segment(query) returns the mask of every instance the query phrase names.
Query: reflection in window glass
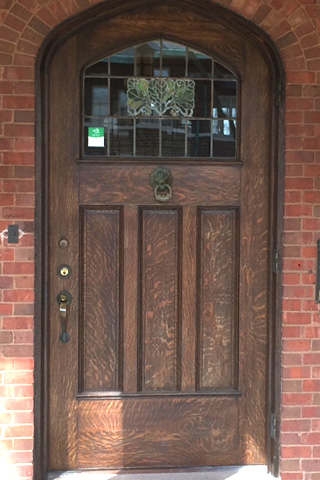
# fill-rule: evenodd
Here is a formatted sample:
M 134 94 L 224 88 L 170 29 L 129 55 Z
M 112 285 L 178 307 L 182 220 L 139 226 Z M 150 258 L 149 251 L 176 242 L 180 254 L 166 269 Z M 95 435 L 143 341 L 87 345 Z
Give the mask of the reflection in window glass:
M 110 142 L 109 148 L 110 152 L 109 151 L 110 156 L 133 156 L 133 135 L 134 131 L 133 126 L 133 120 L 127 120 L 115 118 L 111 118 L 109 122 Z
M 112 76 L 134 76 L 135 52 L 135 48 L 129 49 L 111 56 L 110 61 L 110 66 L 111 72 L 110 72 Z
M 192 120 L 188 122 L 188 131 L 187 135 L 188 143 L 188 156 L 193 157 L 210 157 L 211 141 L 211 120 Z
M 162 43 L 162 71 L 164 71 L 166 77 L 186 77 L 186 65 L 187 47 L 170 42 L 164 40 Z
M 136 120 L 136 156 L 159 156 L 159 147 L 160 125 L 160 119 L 153 119 L 148 118 Z
M 130 157 L 186 157 L 203 159 L 220 158 L 234 158 L 237 154 L 237 131 L 236 124 L 238 116 L 237 78 L 230 70 L 216 61 L 206 54 L 168 40 L 153 40 L 113 54 L 87 67 L 84 72 L 83 92 L 83 152 L 85 156 Z M 97 136 L 91 138 L 91 133 Z
M 85 78 L 85 91 L 84 114 L 88 116 L 108 116 L 108 101 L 109 97 L 108 92 L 108 86 L 107 79 L 101 78 Z
M 184 119 L 180 120 L 175 120 L 167 119 L 162 121 L 161 137 L 161 141 L 162 149 L 161 150 L 162 156 L 171 157 L 181 157 L 185 156 L 186 152 L 186 137 L 185 133 L 186 129 L 186 122 Z
M 212 59 L 205 55 L 190 49 L 188 51 L 188 76 L 194 78 L 212 78 L 212 72 L 213 64 Z

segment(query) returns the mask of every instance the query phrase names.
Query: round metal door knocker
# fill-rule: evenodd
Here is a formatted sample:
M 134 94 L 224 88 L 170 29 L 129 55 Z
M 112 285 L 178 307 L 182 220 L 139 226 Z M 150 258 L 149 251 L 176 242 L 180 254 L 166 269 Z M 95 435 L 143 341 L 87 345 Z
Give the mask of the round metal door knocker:
M 150 184 L 154 190 L 154 195 L 157 201 L 164 203 L 170 200 L 172 196 L 172 190 L 171 186 L 173 181 L 173 178 L 170 169 L 163 167 L 158 167 L 150 174 Z

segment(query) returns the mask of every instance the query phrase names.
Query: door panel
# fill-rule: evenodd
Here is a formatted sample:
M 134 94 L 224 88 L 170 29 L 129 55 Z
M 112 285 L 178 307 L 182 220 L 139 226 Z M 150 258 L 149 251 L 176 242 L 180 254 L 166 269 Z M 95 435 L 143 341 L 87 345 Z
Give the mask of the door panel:
M 93 401 L 85 403 L 80 401 L 79 422 L 79 466 L 85 468 L 93 468 L 97 465 L 110 465 L 114 468 L 136 467 L 138 458 L 140 467 L 187 466 L 211 466 L 213 457 L 218 465 L 229 465 L 240 462 L 234 454 L 237 450 L 239 439 L 237 422 L 232 421 L 238 416 L 238 401 L 233 398 L 157 398 Z
M 83 302 L 82 328 L 83 344 L 80 350 L 80 361 L 83 368 L 83 373 L 82 383 L 84 391 L 98 391 L 119 390 L 121 385 L 121 346 L 122 312 L 122 299 L 121 282 L 123 265 L 122 258 L 122 234 L 123 212 L 118 209 L 87 209 L 82 210 L 83 226 L 83 246 L 82 257 L 83 267 L 82 290 Z
M 140 214 L 141 241 L 140 260 L 141 266 L 139 283 L 141 292 L 140 296 L 141 314 L 140 322 L 141 370 L 141 383 L 140 390 L 144 392 L 161 391 L 179 391 L 180 375 L 180 304 L 179 300 L 180 292 L 180 264 L 179 257 L 181 249 L 180 243 L 179 220 L 180 214 L 179 210 L 167 209 L 141 209 Z
M 199 271 L 199 286 L 198 290 L 199 302 L 199 338 L 197 343 L 199 350 L 199 390 L 213 389 L 230 390 L 237 388 L 238 380 L 238 314 L 237 301 L 238 283 L 237 279 L 238 273 L 238 264 L 237 260 L 238 244 L 237 210 L 232 209 L 224 211 L 211 209 L 200 209 L 199 222 L 200 243 L 198 247 L 200 258 L 198 267 Z
M 49 406 L 50 470 L 67 470 L 84 468 L 183 467 L 266 463 L 266 432 L 268 297 L 270 253 L 270 166 L 270 124 L 269 117 L 271 89 L 270 75 L 263 56 L 248 40 L 218 22 L 165 6 L 158 6 L 136 13 L 119 15 L 84 29 L 61 46 L 53 58 L 50 73 L 50 289 Z M 149 159 L 87 159 L 80 156 L 80 127 L 81 73 L 84 67 L 108 54 L 151 38 L 166 36 L 214 56 L 238 73 L 241 110 L 239 156 L 234 162 L 187 159 Z M 159 204 L 150 185 L 150 175 L 159 164 L 170 169 L 173 177 L 172 198 L 164 205 Z M 66 289 L 73 295 L 68 310 L 67 325 L 70 341 L 64 344 L 59 340 L 61 328 L 57 295 Z M 71 265 L 72 275 L 64 280 L 57 275 L 58 265 Z M 69 241 L 67 249 L 59 248 L 61 237 Z

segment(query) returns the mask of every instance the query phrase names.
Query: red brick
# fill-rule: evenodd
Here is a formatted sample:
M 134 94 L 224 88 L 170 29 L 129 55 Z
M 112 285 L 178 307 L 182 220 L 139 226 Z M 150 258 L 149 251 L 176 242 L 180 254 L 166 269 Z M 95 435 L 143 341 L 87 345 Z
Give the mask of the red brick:
M 18 32 L 23 32 L 21 31 L 25 28 L 26 22 L 13 15 L 10 13 L 8 13 L 5 20 L 5 25 Z
M 29 67 L 6 67 L 4 73 L 4 79 L 23 80 L 23 79 L 28 80 L 33 80 L 34 78 L 34 69 Z
M 287 152 L 286 154 L 286 158 L 288 162 L 295 163 L 312 163 L 314 160 L 314 153 L 312 152 L 300 151 L 296 152 L 295 151 L 291 152 Z
M 29 357 L 33 355 L 33 347 L 30 345 L 15 345 L 11 344 L 13 345 L 4 345 L 2 349 L 2 353 L 4 357 Z
M 19 329 L 29 329 L 33 327 L 33 319 L 29 317 L 4 317 L 3 320 L 3 328 L 6 329 L 14 330 Z
M 11 124 L 9 125 L 5 125 L 4 132 L 5 136 L 8 137 L 30 137 L 34 135 L 34 127 L 31 125 Z
M 302 417 L 305 418 L 311 418 L 320 417 L 320 407 L 314 406 L 304 406 L 302 409 Z
M 304 380 L 303 385 L 303 390 L 306 392 L 320 392 L 320 380 L 316 380 L 312 379 L 313 380 Z
M 3 187 L 4 191 L 7 192 L 28 193 L 33 193 L 34 191 L 34 181 L 32 180 L 18 179 L 16 180 L 8 180 L 4 182 Z
M 283 401 L 283 405 L 310 405 L 312 402 L 312 395 L 310 394 L 302 393 L 304 394 L 298 393 L 286 393 L 285 395 L 284 393 L 282 397 Z
M 285 183 L 285 188 L 293 190 L 300 190 L 298 189 L 307 190 L 312 190 L 314 187 L 314 182 L 313 178 L 287 178 L 286 182 Z
M 3 273 L 6 274 L 33 274 L 34 272 L 34 264 L 30 262 L 4 262 L 3 267 Z
M 281 453 L 283 458 L 307 458 L 312 456 L 312 451 L 311 447 L 307 446 L 291 446 L 289 447 L 282 447 Z
M 4 430 L 4 437 L 6 438 L 10 437 L 14 438 L 23 437 L 32 437 L 33 433 L 33 426 L 31 425 L 20 425 L 16 426 L 7 426 Z
M 13 440 L 14 450 L 19 451 L 27 451 L 32 449 L 33 447 L 33 440 L 31 439 L 19 439 L 19 438 Z
M 320 472 L 320 458 L 319 460 L 315 459 L 311 460 L 305 459 L 307 460 L 302 459 L 301 462 L 302 467 L 304 471 L 309 472 Z
M 283 307 L 285 312 L 299 312 L 301 309 L 301 300 L 299 299 L 284 299 L 283 302 Z
M 287 77 L 287 79 L 288 83 L 305 84 L 311 84 L 315 83 L 315 74 L 312 72 L 304 71 L 306 72 L 300 71 L 296 71 L 298 72 L 288 72 Z
M 303 480 L 303 473 L 299 472 L 295 472 L 293 473 L 282 473 L 281 476 L 282 480 Z
M 311 372 L 310 367 L 292 367 L 288 368 L 284 368 L 283 371 L 283 378 L 299 379 L 301 378 L 302 379 L 309 378 Z
M 4 406 L 6 411 L 31 411 L 33 407 L 33 399 L 31 398 L 22 399 L 20 398 L 16 399 L 8 398 L 4 400 Z
M 288 216 L 296 217 L 305 216 L 311 216 L 312 214 L 312 209 L 311 205 L 289 205 L 285 206 L 285 214 Z M 308 192 L 308 194 L 312 196 L 314 192 Z M 317 203 L 319 202 L 313 201 L 313 203 Z M 311 199 L 308 203 L 312 202 Z
M 34 138 L 19 138 L 21 139 L 16 139 L 14 142 L 14 149 L 17 151 L 26 152 L 30 151 L 34 151 L 35 147 L 35 142 Z
M 300 191 L 286 191 L 285 194 L 285 204 L 292 204 L 301 203 L 302 197 L 302 192 Z M 288 218 L 284 220 L 291 220 L 293 219 Z M 296 218 L 293 220 L 301 220 Z
M 291 340 L 285 339 L 283 342 L 283 347 L 285 351 L 291 351 L 296 352 L 294 351 L 301 352 L 305 352 L 310 350 L 311 346 L 310 340 L 305 340 L 301 339 Z
M 35 161 L 34 157 L 34 153 L 24 152 L 9 152 L 4 154 L 4 164 L 11 165 L 34 165 Z
M 34 108 L 35 103 L 35 99 L 34 96 L 11 96 L 7 95 L 9 96 L 5 96 L 3 100 L 3 104 L 4 108 L 13 109 L 26 109 L 28 110 Z M 31 132 L 32 136 L 34 132 Z
M 0 331 L 0 344 L 7 344 L 12 343 L 12 332 Z
M 308 20 L 302 23 L 296 27 L 296 30 L 295 30 L 298 37 L 304 37 L 304 36 L 314 32 L 315 31 L 315 27 L 313 22 L 309 19 Z
M 301 334 L 301 330 L 300 327 L 296 326 L 283 326 L 282 330 L 283 338 L 299 338 Z M 285 378 L 297 378 L 299 377 L 294 377 L 295 372 L 287 369 L 286 370 Z

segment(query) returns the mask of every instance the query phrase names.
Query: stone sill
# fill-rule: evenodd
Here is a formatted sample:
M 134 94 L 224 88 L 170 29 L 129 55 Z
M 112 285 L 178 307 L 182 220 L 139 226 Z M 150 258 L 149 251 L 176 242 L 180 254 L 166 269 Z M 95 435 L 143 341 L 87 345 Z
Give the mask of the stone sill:
M 85 471 L 53 472 L 49 473 L 47 480 L 271 480 L 276 478 L 269 474 L 265 466 L 244 466 L 242 467 L 205 468 L 197 471 L 185 470 L 184 472 L 171 470 L 163 472 L 149 472 L 137 471 L 132 473 L 104 471 Z

